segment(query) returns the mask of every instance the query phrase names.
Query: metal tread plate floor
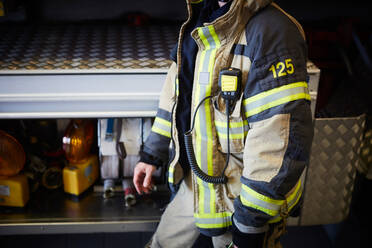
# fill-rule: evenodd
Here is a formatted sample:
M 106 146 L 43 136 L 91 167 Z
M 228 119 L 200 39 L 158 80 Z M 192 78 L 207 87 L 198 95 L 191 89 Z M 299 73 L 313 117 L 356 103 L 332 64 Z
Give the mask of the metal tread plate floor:
M 117 70 L 144 69 L 167 69 L 171 62 L 169 58 L 170 52 L 176 43 L 178 27 L 177 25 L 153 25 L 136 27 L 119 24 L 55 24 L 53 25 L 0 25 L 0 73 L 17 73 L 21 71 L 29 73 L 49 73 L 53 71 L 60 73 L 83 70 L 89 72 L 99 70 L 100 72 Z
M 171 49 L 176 44 L 178 29 L 178 25 L 152 25 L 140 27 L 133 27 L 120 24 L 102 24 L 97 24 L 11 25 L 0 25 L 0 119 L 51 118 L 96 118 L 119 117 L 136 117 L 155 116 L 161 89 L 165 80 L 167 69 L 171 62 L 169 58 Z

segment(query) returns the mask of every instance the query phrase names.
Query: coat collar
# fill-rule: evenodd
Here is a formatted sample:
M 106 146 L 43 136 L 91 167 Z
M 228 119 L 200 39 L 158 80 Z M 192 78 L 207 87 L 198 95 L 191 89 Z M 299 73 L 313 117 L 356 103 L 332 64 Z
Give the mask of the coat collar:
M 233 39 L 240 33 L 241 33 L 249 20 L 254 14 L 272 2 L 272 0 L 231 0 L 233 1 L 229 10 L 227 13 L 210 23 L 204 23 L 204 26 L 208 26 L 212 25 L 216 34 L 220 41 L 221 45 L 226 44 L 224 43 L 232 42 L 231 39 Z M 204 1 L 211 1 L 209 0 L 186 0 L 189 15 L 189 19 L 191 19 L 192 13 L 192 5 L 200 3 Z M 192 36 L 198 44 L 198 45 L 203 47 L 203 43 L 201 41 L 197 30 L 194 30 L 191 34 Z

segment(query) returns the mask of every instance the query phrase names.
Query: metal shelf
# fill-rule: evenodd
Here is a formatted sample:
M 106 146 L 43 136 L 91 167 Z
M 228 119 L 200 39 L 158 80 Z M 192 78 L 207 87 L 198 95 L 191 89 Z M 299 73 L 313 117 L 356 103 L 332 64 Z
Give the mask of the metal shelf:
M 159 221 L 163 210 L 169 198 L 167 191 L 161 191 L 138 197 L 136 206 L 129 209 L 125 207 L 123 194 L 118 193 L 112 198 L 103 200 L 102 193 L 86 192 L 83 197 L 79 198 L 69 196 L 60 190 L 55 191 L 50 191 L 38 192 L 32 196 L 30 200 L 24 208 L 20 208 L 0 207 L 0 235 L 27 234 L 46 234 L 69 233 L 118 232 L 154 231 Z
M 109 73 L 69 74 L 9 74 L 0 76 L 0 119 L 50 118 L 84 118 L 92 117 L 96 118 L 119 117 L 140 117 L 155 116 L 158 104 L 161 88 L 166 76 L 165 72 L 159 71 L 149 73 Z
M 174 25 L 164 26 L 157 25 L 142 27 L 132 27 L 115 24 L 110 25 L 82 24 L 80 25 L 0 25 L 0 102 L 0 119 L 49 118 L 76 118 L 139 117 L 155 116 L 160 92 L 166 76 L 167 69 L 171 62 L 169 58 L 170 50 L 176 44 L 178 27 Z

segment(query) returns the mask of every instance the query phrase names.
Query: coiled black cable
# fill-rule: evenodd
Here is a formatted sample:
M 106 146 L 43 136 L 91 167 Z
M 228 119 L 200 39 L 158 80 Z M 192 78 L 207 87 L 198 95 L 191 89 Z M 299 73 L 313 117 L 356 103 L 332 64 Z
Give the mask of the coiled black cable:
M 196 114 L 199 108 L 205 100 L 210 98 L 213 96 L 207 96 L 201 100 L 194 112 L 192 124 L 191 129 L 184 134 L 184 139 L 186 152 L 189 162 L 191 168 L 195 175 L 204 181 L 208 183 L 219 184 L 223 184 L 227 183 L 227 178 L 224 174 L 229 162 L 230 153 L 229 132 L 229 100 L 226 99 L 226 105 L 227 127 L 227 138 L 228 152 L 226 156 L 226 161 L 225 166 L 220 176 L 211 176 L 203 172 L 198 165 L 195 157 L 192 140 L 192 134 L 194 127 Z

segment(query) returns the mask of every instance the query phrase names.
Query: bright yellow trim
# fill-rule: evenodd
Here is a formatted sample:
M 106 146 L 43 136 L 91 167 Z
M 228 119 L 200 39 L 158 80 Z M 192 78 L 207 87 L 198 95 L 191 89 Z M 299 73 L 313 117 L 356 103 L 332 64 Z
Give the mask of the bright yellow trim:
M 212 213 L 216 213 L 216 203 L 215 205 L 216 199 L 216 195 L 214 187 L 214 185 L 210 183 L 208 183 L 208 187 L 210 191 L 210 212 Z
M 194 1 L 190 0 L 190 3 L 193 4 L 197 4 L 203 2 L 203 0 L 196 0 Z
M 243 133 L 233 134 L 230 133 L 229 136 L 230 139 L 239 139 L 243 138 L 247 135 L 248 131 L 247 131 Z M 227 134 L 223 133 L 218 133 L 218 135 L 220 138 L 227 139 Z
M 300 190 L 301 186 L 301 180 L 299 180 L 295 187 L 294 191 L 287 197 L 287 202 L 291 202 L 295 196 L 296 196 L 298 191 Z
M 205 189 L 204 188 L 203 181 L 198 177 L 196 177 L 198 186 L 199 186 L 198 191 L 199 189 L 199 197 L 198 208 L 199 212 L 204 213 L 205 209 L 204 195 L 205 193 L 204 194 Z
M 230 221 L 228 222 L 221 223 L 215 224 L 204 224 L 196 223 L 195 225 L 200 228 L 207 229 L 219 228 L 223 228 L 228 227 L 232 225 L 232 222 Z
M 288 207 L 288 212 L 292 210 L 295 205 L 296 207 L 296 205 L 301 197 L 302 193 L 302 192 L 301 190 L 300 194 L 296 200 L 292 205 Z M 281 216 L 279 216 L 275 218 L 270 220 L 268 223 L 274 223 L 278 222 L 282 219 Z
M 168 121 L 160 117 L 156 117 L 155 120 L 155 122 L 158 122 L 166 126 L 171 127 L 171 122 Z
M 302 193 L 301 180 L 298 181 L 300 182 L 298 182 L 294 191 L 289 197 L 288 195 L 287 202 L 291 202 L 294 198 L 294 196 L 295 198 L 297 194 L 300 190 L 300 192 L 297 198 L 294 203 L 288 206 L 288 211 L 290 211 L 298 202 L 301 197 Z
M 289 84 L 263 92 L 251 97 L 246 99 L 243 101 L 244 105 L 246 105 L 253 102 L 268 96 L 285 90 L 299 87 L 303 87 L 307 88 L 308 87 L 306 82 L 298 82 L 290 84 Z
M 287 202 L 291 202 L 296 195 L 299 190 L 300 192 L 297 198 L 294 203 L 288 206 L 288 212 L 292 210 L 295 205 L 296 207 L 296 205 L 301 197 L 302 193 L 301 180 L 299 180 L 299 181 L 295 187 L 295 189 L 291 195 L 287 197 Z M 269 223 L 274 223 L 278 222 L 282 219 L 281 216 L 277 216 L 277 217 L 270 220 Z
M 213 142 L 212 123 L 211 110 L 209 101 L 207 101 L 205 105 L 206 119 L 206 127 L 208 140 L 207 143 L 207 149 L 208 171 L 208 175 L 213 175 Z M 208 68 L 208 72 L 212 75 L 213 73 L 213 69 L 215 61 L 216 51 L 220 46 L 220 42 L 215 32 L 214 28 L 211 24 L 210 26 L 208 26 L 209 31 L 213 38 L 215 42 L 215 48 L 211 51 Z M 216 194 L 213 183 L 208 185 L 210 192 L 210 209 L 211 213 L 216 213 Z M 209 83 L 206 89 L 206 96 L 211 96 L 211 87 L 213 78 L 210 75 L 209 79 Z M 207 48 L 211 48 L 209 42 Z
M 228 212 L 220 212 L 218 213 L 194 213 L 194 217 L 197 218 L 211 219 L 216 218 L 223 218 L 227 217 L 232 216 L 232 213 Z
M 271 102 L 246 112 L 246 117 L 250 117 L 251 116 L 259 113 L 263 111 L 280 105 L 288 102 L 293 101 L 300 99 L 305 99 L 310 100 L 310 95 L 306 93 L 298 93 L 300 94 L 296 94 L 285 97 Z
M 242 127 L 246 125 L 248 125 L 248 121 L 246 120 L 238 122 L 229 122 L 229 127 L 232 128 Z M 215 121 L 215 125 L 219 127 L 226 128 L 226 122 L 224 121 Z
M 294 203 L 294 205 L 293 203 L 290 207 L 289 205 L 288 211 L 292 210 L 292 209 L 298 202 L 302 195 L 302 191 L 301 191 L 298 197 Z
M 216 44 L 216 48 L 219 48 L 221 44 L 220 45 L 220 41 L 216 33 L 213 25 L 209 25 L 208 27 L 209 31 L 213 38 Z
M 202 164 L 201 163 L 201 153 L 202 155 L 201 146 L 200 123 L 200 118 L 198 114 L 196 114 L 195 118 L 196 118 L 195 122 L 196 128 L 195 126 L 196 134 L 195 132 L 196 140 L 196 154 L 195 154 L 198 165 Z M 196 176 L 198 186 L 199 188 L 199 197 L 198 210 L 199 212 L 203 212 L 205 211 L 204 192 L 204 186 L 202 180 L 197 177 Z M 198 73 L 197 71 L 198 82 L 199 82 L 199 76 L 202 69 L 205 57 L 205 51 L 202 51 L 200 55 Z M 195 99 L 199 99 L 200 97 L 200 84 L 198 83 L 197 88 L 195 95 Z M 195 104 L 194 111 L 198 103 L 196 102 Z
M 244 205 L 248 207 L 250 207 L 261 211 L 268 214 L 268 215 L 272 216 L 276 216 L 279 212 L 278 210 L 271 210 L 260 206 L 246 200 L 244 197 L 240 196 L 240 199 L 243 204 Z
M 232 222 L 230 221 L 227 222 L 215 224 L 207 224 L 195 223 L 196 226 L 200 228 L 208 229 L 217 228 L 222 228 L 227 227 L 232 225 Z
M 168 170 L 169 172 L 168 178 L 168 182 L 173 183 L 174 183 L 174 167 L 172 166 L 170 166 Z
M 161 135 L 165 136 L 169 138 L 171 138 L 171 136 L 170 132 L 165 131 L 155 126 L 153 126 L 152 129 L 152 131 Z
M 205 47 L 205 51 L 206 50 L 210 49 L 210 45 L 202 30 L 201 26 L 200 28 L 197 29 L 198 31 L 199 36 L 203 43 Z M 201 71 L 200 69 L 199 73 Z
M 261 194 L 253 190 L 247 186 L 243 184 L 242 185 L 243 190 L 252 196 L 257 199 L 259 199 L 265 202 L 278 205 L 280 206 L 281 205 L 284 203 L 284 200 L 276 200 Z
M 222 212 L 218 213 L 194 213 L 194 217 L 198 219 L 224 219 L 232 216 L 232 213 L 228 212 Z M 202 223 L 197 223 L 196 221 L 196 226 L 200 227 L 201 228 L 207 228 L 205 229 L 212 228 L 221 228 L 226 227 L 232 225 L 231 221 L 228 221 L 226 222 L 214 224 L 212 223 L 208 224 Z
M 205 106 L 206 122 L 205 124 L 207 137 L 208 138 L 207 143 L 207 153 L 208 171 L 208 175 L 214 176 L 213 175 L 213 144 L 212 123 L 212 119 L 211 114 L 210 101 L 205 101 L 205 103 L 204 108 Z M 213 68 L 216 50 L 217 49 L 213 49 L 211 52 L 208 67 L 208 72 L 212 75 Z M 206 95 L 204 96 L 210 96 L 211 92 L 212 76 L 210 76 L 208 85 L 206 87 Z
M 207 155 L 208 171 L 208 175 L 214 176 L 213 175 L 213 144 L 212 123 L 212 119 L 211 115 L 210 102 L 206 100 L 205 105 L 205 113 L 206 121 L 205 125 L 207 137 Z M 208 183 L 208 187 L 210 192 L 210 212 L 215 214 L 216 210 L 216 206 L 215 202 L 216 200 L 216 196 L 214 186 L 213 184 Z M 209 59 L 208 72 L 212 75 L 212 73 L 214 62 L 216 49 L 212 49 Z M 210 75 L 208 86 L 206 86 L 206 96 L 210 96 L 211 92 L 212 76 L 211 76 Z
M 177 77 L 176 81 L 176 85 L 175 83 L 176 89 L 176 96 L 179 96 L 179 80 Z

